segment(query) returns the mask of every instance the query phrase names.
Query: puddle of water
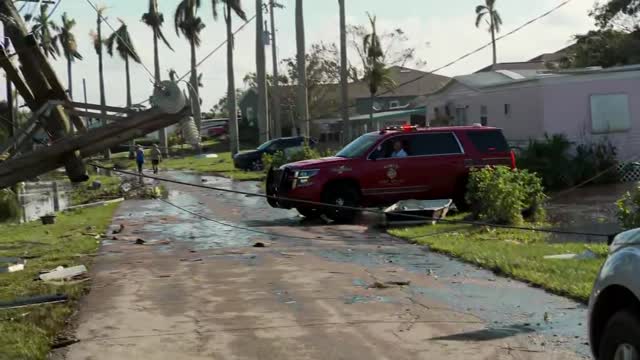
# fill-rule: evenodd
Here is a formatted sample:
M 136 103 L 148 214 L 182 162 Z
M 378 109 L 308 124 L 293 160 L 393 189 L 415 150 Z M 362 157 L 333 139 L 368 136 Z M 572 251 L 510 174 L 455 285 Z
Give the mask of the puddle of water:
M 160 239 L 168 239 L 174 242 L 188 243 L 193 248 L 197 250 L 231 247 L 244 247 L 253 244 L 257 238 L 264 240 L 273 240 L 268 236 L 259 234 L 246 230 L 234 228 L 223 224 L 231 224 L 226 222 L 217 223 L 188 213 L 168 204 L 155 200 L 136 202 L 135 211 L 131 212 L 123 211 L 128 216 L 120 216 L 116 221 L 136 220 L 141 222 L 141 231 L 147 236 L 154 236 Z M 169 192 L 168 201 L 192 212 L 213 219 L 221 219 L 220 214 L 216 214 L 206 206 L 200 202 L 198 198 L 191 194 L 173 190 Z M 167 219 L 167 221 L 157 221 L 162 219 Z
M 373 303 L 375 302 L 380 303 L 391 303 L 393 302 L 390 298 L 382 296 L 371 296 L 353 295 L 355 296 L 350 296 L 346 297 L 344 303 L 350 305 L 354 304 Z

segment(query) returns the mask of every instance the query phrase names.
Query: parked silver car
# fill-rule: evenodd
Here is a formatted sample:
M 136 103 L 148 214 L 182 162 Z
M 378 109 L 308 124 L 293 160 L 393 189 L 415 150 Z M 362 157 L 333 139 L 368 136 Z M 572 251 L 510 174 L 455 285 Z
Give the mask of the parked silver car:
M 640 360 L 640 228 L 618 234 L 610 244 L 610 255 L 601 269 L 594 286 L 589 303 L 589 332 L 591 348 L 596 359 L 601 360 Z

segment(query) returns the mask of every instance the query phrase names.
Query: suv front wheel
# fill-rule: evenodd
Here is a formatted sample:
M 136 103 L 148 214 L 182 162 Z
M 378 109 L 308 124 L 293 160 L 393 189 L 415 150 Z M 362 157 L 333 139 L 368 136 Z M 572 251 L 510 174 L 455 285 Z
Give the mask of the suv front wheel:
M 640 360 L 640 317 L 635 311 L 627 310 L 623 310 L 614 314 L 608 322 L 601 338 L 599 360 Z
M 342 206 L 352 208 L 359 207 L 360 203 L 360 195 L 358 191 L 355 187 L 344 184 L 342 185 L 333 186 L 325 190 L 323 197 L 324 203 L 338 206 Z M 328 218 L 336 222 L 347 223 L 352 222 L 358 212 L 357 210 L 349 209 L 342 209 L 335 207 L 327 207 L 324 212 Z

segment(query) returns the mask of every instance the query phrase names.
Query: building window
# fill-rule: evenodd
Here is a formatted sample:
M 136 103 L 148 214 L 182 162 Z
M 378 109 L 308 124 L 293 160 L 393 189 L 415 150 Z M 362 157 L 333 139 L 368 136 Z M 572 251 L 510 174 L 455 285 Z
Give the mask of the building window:
M 389 109 L 396 109 L 400 108 L 400 102 L 396 100 L 394 100 L 389 102 Z
M 602 133 L 621 132 L 628 131 L 631 127 L 628 94 L 606 94 L 604 95 L 592 95 L 590 99 L 592 127 L 592 133 Z
M 483 126 L 487 126 L 488 122 L 488 109 L 486 105 L 482 105 L 480 111 L 481 115 L 480 120 L 481 118 L 481 125 Z
M 506 116 L 510 116 L 511 114 L 511 104 L 504 104 L 504 115 Z

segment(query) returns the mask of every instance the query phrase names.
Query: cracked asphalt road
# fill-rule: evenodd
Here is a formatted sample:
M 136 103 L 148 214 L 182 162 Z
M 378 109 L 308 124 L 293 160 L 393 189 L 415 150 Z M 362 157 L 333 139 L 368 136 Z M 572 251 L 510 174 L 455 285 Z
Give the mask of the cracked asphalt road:
M 587 357 L 585 308 L 580 304 L 464 264 L 386 235 L 366 224 L 375 223 L 376 219 L 366 218 L 361 225 L 331 225 L 303 222 L 294 212 L 270 209 L 263 199 L 167 184 L 170 191 L 169 201 L 214 219 L 271 233 L 309 238 L 305 240 L 259 234 L 200 219 L 159 201 L 128 201 L 122 204 L 113 221 L 114 225 L 124 224 L 124 232 L 104 243 L 92 269 L 93 288 L 81 305 L 75 335 L 81 341 L 54 355 L 68 359 L 509 359 L 575 359 Z M 233 183 L 223 178 L 205 177 L 206 184 L 250 191 L 259 191 L 257 183 Z M 136 238 L 147 240 L 171 240 L 170 244 L 134 245 Z M 201 183 L 200 176 L 172 173 L 179 180 Z M 266 243 L 264 248 L 251 247 L 256 242 Z M 544 322 L 544 313 L 550 313 L 552 321 Z

